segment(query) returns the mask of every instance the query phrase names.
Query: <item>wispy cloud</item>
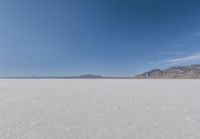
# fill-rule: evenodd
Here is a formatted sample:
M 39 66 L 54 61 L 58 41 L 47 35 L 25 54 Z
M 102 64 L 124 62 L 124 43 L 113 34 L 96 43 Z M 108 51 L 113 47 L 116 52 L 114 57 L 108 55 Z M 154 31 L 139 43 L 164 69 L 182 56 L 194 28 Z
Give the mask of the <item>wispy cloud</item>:
M 170 65 L 174 65 L 189 64 L 194 64 L 196 62 L 200 62 L 200 53 L 193 53 L 193 54 L 183 57 L 176 58 L 167 60 L 167 64 Z
M 185 65 L 196 64 L 200 64 L 200 52 L 196 53 L 192 53 L 192 54 L 180 57 L 173 58 L 169 59 L 163 59 L 156 61 L 149 62 L 148 64 L 155 67 L 163 67 L 167 68 L 165 67 L 176 66 Z
M 190 34 L 188 39 L 191 41 L 192 40 L 200 38 L 200 31 L 195 31 L 197 32 L 194 32 Z
M 177 51 L 179 52 L 173 51 L 169 51 L 171 52 L 158 52 L 155 54 L 160 55 L 178 55 L 187 54 L 187 52 L 185 51 Z
M 200 31 L 199 31 L 192 33 L 191 36 L 195 37 L 200 36 Z

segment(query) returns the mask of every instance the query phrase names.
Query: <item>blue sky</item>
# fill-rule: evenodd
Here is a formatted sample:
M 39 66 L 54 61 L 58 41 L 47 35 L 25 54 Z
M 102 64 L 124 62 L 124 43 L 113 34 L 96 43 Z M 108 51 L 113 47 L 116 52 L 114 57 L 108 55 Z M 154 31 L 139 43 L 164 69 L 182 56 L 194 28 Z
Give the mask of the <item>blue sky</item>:
M 19 75 L 17 76 L 45 75 L 66 76 L 84 74 L 88 73 L 112 76 L 129 76 L 137 74 L 153 68 L 165 68 L 171 66 L 194 64 L 200 64 L 200 1 L 196 0 L 0 0 L 0 76 L 8 76 Z

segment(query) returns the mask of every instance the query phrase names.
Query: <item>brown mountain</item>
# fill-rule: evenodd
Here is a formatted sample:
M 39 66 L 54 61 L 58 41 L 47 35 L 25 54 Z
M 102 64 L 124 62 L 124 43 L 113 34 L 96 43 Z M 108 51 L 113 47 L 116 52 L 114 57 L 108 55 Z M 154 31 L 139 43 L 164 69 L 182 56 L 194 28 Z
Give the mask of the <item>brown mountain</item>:
M 200 79 L 200 65 L 192 65 L 188 66 L 181 66 L 173 67 L 166 69 L 162 70 L 158 69 L 154 69 L 148 72 L 146 72 L 140 75 L 138 75 L 134 78 L 145 79 L 157 79 L 155 78 L 162 79 Z

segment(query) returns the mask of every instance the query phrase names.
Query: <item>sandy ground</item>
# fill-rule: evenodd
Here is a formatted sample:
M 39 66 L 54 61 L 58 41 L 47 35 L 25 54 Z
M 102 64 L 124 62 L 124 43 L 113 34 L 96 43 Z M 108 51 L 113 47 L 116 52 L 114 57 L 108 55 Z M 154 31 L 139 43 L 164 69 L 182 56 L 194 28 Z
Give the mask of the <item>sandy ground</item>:
M 0 139 L 200 139 L 200 80 L 112 80 L 79 80 L 0 80 Z

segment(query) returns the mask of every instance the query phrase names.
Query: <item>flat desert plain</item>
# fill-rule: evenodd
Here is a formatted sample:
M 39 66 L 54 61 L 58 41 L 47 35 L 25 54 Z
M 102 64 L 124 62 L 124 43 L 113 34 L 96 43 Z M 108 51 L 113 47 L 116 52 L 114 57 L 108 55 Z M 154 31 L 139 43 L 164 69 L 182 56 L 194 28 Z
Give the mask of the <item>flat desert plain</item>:
M 106 79 L 101 79 L 97 80 L 93 79 L 75 79 L 63 80 L 55 79 L 49 80 L 43 79 L 39 80 L 33 79 L 27 79 L 5 80 L 0 80 L 0 139 L 200 139 L 200 80 L 162 80 Z

